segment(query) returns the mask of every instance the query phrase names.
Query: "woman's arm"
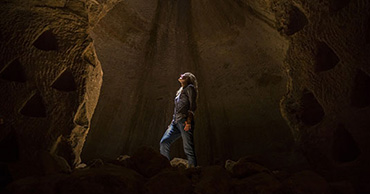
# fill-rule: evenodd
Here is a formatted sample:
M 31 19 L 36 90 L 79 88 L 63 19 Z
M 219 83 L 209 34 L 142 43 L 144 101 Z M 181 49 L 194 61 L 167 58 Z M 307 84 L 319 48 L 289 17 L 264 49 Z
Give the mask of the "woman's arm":
M 189 108 L 187 117 L 187 121 L 185 122 L 185 126 L 184 130 L 187 131 L 191 129 L 191 124 L 194 118 L 194 113 L 196 109 L 196 94 L 197 96 L 195 89 L 193 85 L 189 85 L 186 92 L 187 92 L 187 94 L 189 102 Z

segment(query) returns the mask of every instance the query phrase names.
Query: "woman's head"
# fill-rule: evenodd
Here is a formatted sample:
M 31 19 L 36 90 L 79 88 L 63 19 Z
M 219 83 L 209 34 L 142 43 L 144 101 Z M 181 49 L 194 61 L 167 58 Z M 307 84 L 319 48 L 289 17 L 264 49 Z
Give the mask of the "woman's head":
M 178 80 L 179 80 L 180 83 L 185 86 L 189 84 L 195 85 L 193 86 L 196 88 L 198 88 L 196 76 L 195 78 L 194 74 L 190 73 L 191 72 L 187 72 L 182 74 L 181 74 Z
M 186 85 L 191 84 L 195 87 L 197 94 L 198 92 L 198 85 L 196 77 L 190 72 L 186 72 L 182 74 L 181 74 L 178 80 L 182 85 L 183 86 L 188 86 Z M 177 95 L 182 92 L 182 87 L 179 87 L 181 88 L 177 91 Z

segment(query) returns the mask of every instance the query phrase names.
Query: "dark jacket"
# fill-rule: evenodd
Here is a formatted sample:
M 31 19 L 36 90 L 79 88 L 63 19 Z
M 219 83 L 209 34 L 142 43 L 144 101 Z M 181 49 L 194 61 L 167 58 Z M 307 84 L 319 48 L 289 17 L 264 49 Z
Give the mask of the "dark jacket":
M 175 97 L 174 102 L 175 103 L 173 119 L 174 122 L 178 122 L 180 120 L 184 118 L 187 118 L 188 112 L 192 112 L 194 116 L 194 113 L 196 109 L 196 100 L 197 94 L 194 85 L 190 84 L 189 85 L 182 89 L 181 93 Z

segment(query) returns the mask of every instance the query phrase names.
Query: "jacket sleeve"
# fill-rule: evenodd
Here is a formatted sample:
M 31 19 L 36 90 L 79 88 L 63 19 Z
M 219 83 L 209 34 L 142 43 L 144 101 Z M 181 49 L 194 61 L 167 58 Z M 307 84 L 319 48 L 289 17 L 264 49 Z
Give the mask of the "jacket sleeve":
M 189 102 L 190 106 L 189 104 L 189 109 L 188 111 L 192 113 L 194 116 L 194 113 L 197 107 L 196 101 L 197 95 L 195 88 L 193 85 L 189 85 L 187 91 L 186 90 Z

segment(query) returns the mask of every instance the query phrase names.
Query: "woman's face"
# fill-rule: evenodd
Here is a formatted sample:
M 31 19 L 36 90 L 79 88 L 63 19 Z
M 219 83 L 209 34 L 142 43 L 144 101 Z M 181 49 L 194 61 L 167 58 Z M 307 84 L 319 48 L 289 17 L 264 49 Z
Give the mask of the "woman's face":
M 181 84 L 186 84 L 188 80 L 188 76 L 184 75 L 186 74 L 181 74 L 178 80 Z

